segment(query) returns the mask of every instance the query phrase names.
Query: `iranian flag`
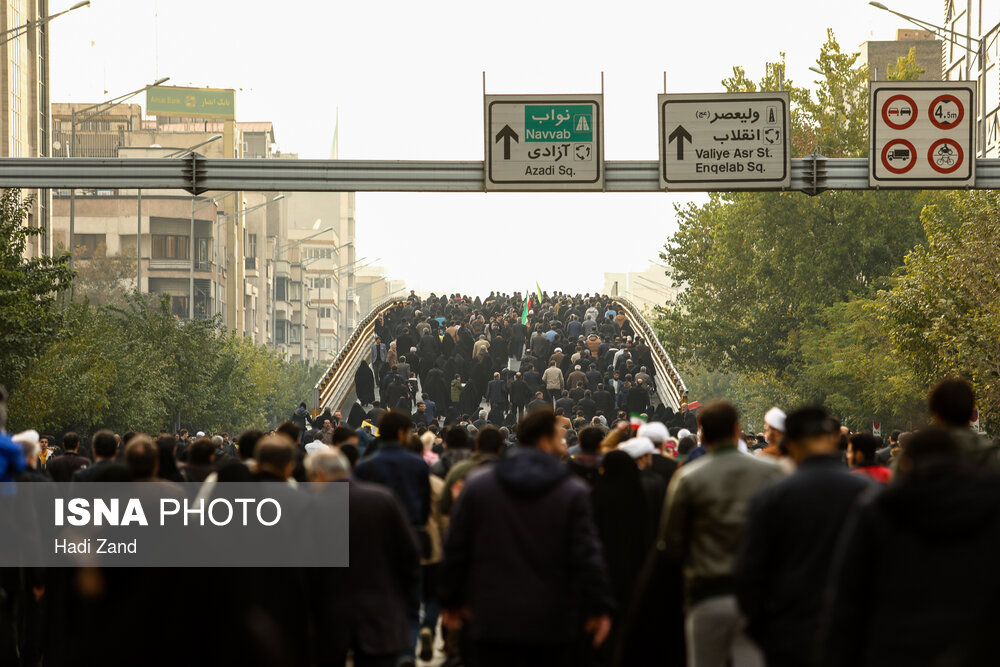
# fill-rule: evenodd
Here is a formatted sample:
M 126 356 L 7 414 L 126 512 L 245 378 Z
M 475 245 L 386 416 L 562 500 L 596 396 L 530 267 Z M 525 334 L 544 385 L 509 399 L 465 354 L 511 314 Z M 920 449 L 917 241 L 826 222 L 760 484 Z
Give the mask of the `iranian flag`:
M 632 431 L 638 430 L 646 421 L 640 413 L 630 413 L 630 426 Z
M 532 305 L 532 295 L 529 294 L 526 298 L 522 314 L 521 321 L 522 324 L 526 324 L 529 311 Z

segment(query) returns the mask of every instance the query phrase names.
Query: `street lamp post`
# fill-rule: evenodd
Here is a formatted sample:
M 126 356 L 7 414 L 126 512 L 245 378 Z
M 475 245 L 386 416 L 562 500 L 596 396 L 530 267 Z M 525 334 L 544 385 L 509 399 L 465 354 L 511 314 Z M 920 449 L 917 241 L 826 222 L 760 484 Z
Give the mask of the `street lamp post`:
M 869 5 L 897 16 L 923 29 L 934 33 L 940 38 L 962 48 L 968 53 L 976 56 L 979 68 L 979 74 L 977 78 L 977 92 L 979 99 L 979 108 L 980 118 L 978 135 L 979 151 L 981 155 L 985 155 L 986 147 L 986 116 L 987 110 L 986 91 L 985 40 L 976 38 L 902 13 L 892 9 L 880 2 L 872 0 Z M 966 56 L 965 76 L 968 81 L 971 75 L 971 60 Z M 964 40 L 977 46 L 974 50 L 968 45 L 956 40 Z M 983 35 L 989 34 L 997 29 L 995 27 Z
M 0 32 L 0 45 L 6 44 L 16 38 L 25 35 L 33 27 L 45 24 L 57 18 L 70 12 L 91 5 L 90 0 L 85 0 L 75 4 L 69 8 L 55 14 L 40 18 L 36 21 L 29 21 L 26 23 L 2 32 Z
M 153 83 L 136 90 L 84 108 L 71 111 L 71 124 L 70 157 L 76 157 L 76 126 L 78 122 L 82 122 L 94 117 L 121 103 L 122 103 L 143 92 L 149 87 L 159 85 L 169 80 L 169 77 L 162 77 Z M 75 184 L 71 184 L 70 197 L 70 217 L 68 238 L 70 255 L 70 268 L 73 269 L 74 263 L 73 253 L 74 249 L 75 221 Z

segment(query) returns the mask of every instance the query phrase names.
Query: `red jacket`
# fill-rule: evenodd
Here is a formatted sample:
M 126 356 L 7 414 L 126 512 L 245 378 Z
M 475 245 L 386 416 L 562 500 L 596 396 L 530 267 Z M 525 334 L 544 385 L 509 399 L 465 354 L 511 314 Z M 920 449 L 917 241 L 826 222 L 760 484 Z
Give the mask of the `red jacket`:
M 875 465 L 856 468 L 852 470 L 853 473 L 866 476 L 882 484 L 888 484 L 891 479 L 891 471 L 887 466 Z

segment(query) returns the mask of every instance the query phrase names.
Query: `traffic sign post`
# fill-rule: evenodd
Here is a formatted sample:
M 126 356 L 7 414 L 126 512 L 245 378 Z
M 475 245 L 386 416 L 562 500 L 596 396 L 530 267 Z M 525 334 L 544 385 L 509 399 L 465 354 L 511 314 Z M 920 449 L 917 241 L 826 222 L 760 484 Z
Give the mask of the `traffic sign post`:
M 599 191 L 604 189 L 603 112 L 603 95 L 486 95 L 484 99 L 485 123 L 485 190 Z
M 659 187 L 669 190 L 778 190 L 787 188 L 791 185 L 789 97 L 787 92 L 760 93 L 684 94 L 662 94 L 658 96 L 660 152 Z
M 871 88 L 870 129 L 869 184 L 874 187 L 954 188 L 975 185 L 974 109 L 975 95 L 974 82 L 933 82 L 889 81 L 873 83 Z

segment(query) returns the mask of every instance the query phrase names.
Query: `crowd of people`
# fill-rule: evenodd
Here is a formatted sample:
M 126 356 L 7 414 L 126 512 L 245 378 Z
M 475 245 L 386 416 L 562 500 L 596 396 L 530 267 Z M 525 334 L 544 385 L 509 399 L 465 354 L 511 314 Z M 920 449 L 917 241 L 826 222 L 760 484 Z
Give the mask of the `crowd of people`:
M 675 411 L 658 399 L 652 351 L 609 297 L 492 295 L 483 301 L 454 296 L 412 298 L 379 319 L 370 359 L 356 370 L 356 400 L 346 415 L 330 409 L 314 417 L 303 404 L 272 432 L 246 431 L 233 442 L 226 434 L 94 434 L 88 439 L 69 433 L 57 439 L 32 432 L 0 437 L 0 479 L 41 482 L 137 481 L 339 483 L 349 485 L 349 568 L 238 568 L 5 570 L 0 573 L 0 665 L 156 664 L 343 665 L 398 667 L 443 654 L 444 665 L 724 666 L 987 665 L 998 661 L 989 630 L 1000 618 L 1000 447 L 971 428 L 976 396 L 967 381 L 946 378 L 929 391 L 929 425 L 888 438 L 850 430 L 821 406 L 773 408 L 764 415 L 762 433 L 745 432 L 745 419 L 726 401 Z

